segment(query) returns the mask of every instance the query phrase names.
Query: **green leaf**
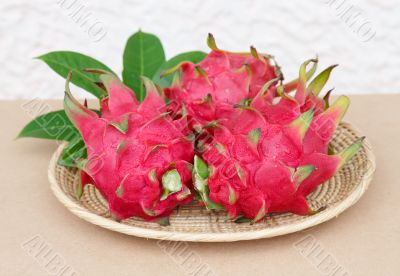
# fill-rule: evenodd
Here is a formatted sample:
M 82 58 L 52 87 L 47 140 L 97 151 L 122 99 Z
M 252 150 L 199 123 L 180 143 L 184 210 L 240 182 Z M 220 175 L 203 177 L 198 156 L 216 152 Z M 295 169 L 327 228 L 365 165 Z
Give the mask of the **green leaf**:
M 60 110 L 47 113 L 36 118 L 26 125 L 18 135 L 17 138 L 28 137 L 57 140 L 71 141 L 75 139 L 80 134 L 77 130 L 73 125 L 63 110 Z
M 96 82 L 99 82 L 99 77 L 95 74 L 88 73 L 83 71 L 83 69 L 91 68 L 100 69 L 112 72 L 112 70 L 102 63 L 90 57 L 76 52 L 66 51 L 57 51 L 55 52 L 51 52 L 41 56 L 37 57 L 39 59 L 43 61 L 51 68 L 62 77 L 66 78 L 70 70 L 73 72 L 73 76 L 72 83 L 86 90 L 91 93 L 97 97 L 103 96 L 106 92 L 98 86 L 97 87 Z
M 244 223 L 251 222 L 251 219 L 247 218 L 243 216 L 240 216 L 234 220 L 234 222 L 240 224 L 240 223 Z
M 160 200 L 164 200 L 165 199 L 171 194 L 180 191 L 182 188 L 182 183 L 181 178 L 178 171 L 175 169 L 168 171 L 162 176 L 162 185 L 164 189 L 164 192 L 160 199 Z
M 314 93 L 317 97 L 327 82 L 330 76 L 331 72 L 334 68 L 338 66 L 337 64 L 330 66 L 326 69 L 323 71 L 312 80 L 307 89 L 313 93 Z
M 189 61 L 193 63 L 197 63 L 204 59 L 207 54 L 203 52 L 199 51 L 189 51 L 191 52 L 186 52 L 179 54 L 174 57 L 170 59 L 160 66 L 156 72 L 153 77 L 153 81 L 162 87 L 167 87 L 171 85 L 173 77 L 172 75 L 168 75 L 161 78 L 160 77 L 161 72 L 162 72 L 168 69 L 172 68 L 180 63 L 185 61 Z
M 263 217 L 265 216 L 266 212 L 266 207 L 265 200 L 262 205 L 257 214 L 250 223 L 251 224 L 253 224 L 258 221 Z
M 201 158 L 196 155 L 194 157 L 194 167 L 195 171 L 203 180 L 208 178 L 208 168 L 206 164 Z
M 77 167 L 77 163 L 76 160 L 86 159 L 87 157 L 87 153 L 85 145 L 81 137 L 77 137 L 73 142 L 72 140 L 64 150 L 58 162 L 59 165 L 71 167 Z
M 129 38 L 126 44 L 123 56 L 123 71 L 122 75 L 124 83 L 134 91 L 139 101 L 143 101 L 145 97 L 145 89 L 142 85 L 141 76 L 152 78 L 157 69 L 165 62 L 165 56 L 162 44 L 159 39 L 155 35 L 143 32 L 139 30 Z
M 193 174 L 193 180 L 194 186 L 201 200 L 205 205 L 206 208 L 212 210 L 223 210 L 224 208 L 223 206 L 212 201 L 209 197 L 209 192 L 208 183 L 207 179 L 202 179 L 196 171 L 194 171 Z
M 166 226 L 170 225 L 169 217 L 166 217 L 158 219 L 158 221 L 156 222 L 160 223 L 158 224 L 162 226 Z

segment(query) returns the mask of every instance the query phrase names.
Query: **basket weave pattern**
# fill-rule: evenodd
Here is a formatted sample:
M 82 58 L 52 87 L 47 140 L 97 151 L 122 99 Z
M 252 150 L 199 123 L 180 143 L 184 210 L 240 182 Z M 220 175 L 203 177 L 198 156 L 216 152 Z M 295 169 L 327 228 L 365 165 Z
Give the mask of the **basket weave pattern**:
M 262 221 L 253 225 L 246 223 L 237 224 L 226 220 L 226 213 L 222 211 L 217 212 L 208 210 L 194 203 L 178 207 L 170 217 L 170 226 L 161 226 L 157 223 L 147 222 L 139 218 L 131 218 L 118 222 L 111 219 L 106 200 L 93 185 L 86 185 L 80 201 L 76 198 L 75 193 L 80 181 L 77 169 L 68 168 L 58 165 L 57 162 L 62 151 L 63 145 L 55 153 L 49 166 L 49 179 L 52 185 L 52 190 L 60 201 L 76 215 L 90 222 L 109 229 L 131 235 L 150 238 L 174 240 L 197 241 L 230 241 L 254 239 L 281 235 L 301 230 L 319 224 L 336 216 L 358 200 L 367 188 L 375 168 L 375 163 L 370 144 L 365 140 L 361 149 L 334 177 L 319 187 L 307 198 L 312 209 L 316 210 L 322 207 L 326 207 L 326 209 L 312 216 L 300 216 L 288 213 L 278 214 L 270 214 Z M 352 144 L 361 135 L 349 123 L 341 123 L 332 140 L 334 151 L 338 152 Z

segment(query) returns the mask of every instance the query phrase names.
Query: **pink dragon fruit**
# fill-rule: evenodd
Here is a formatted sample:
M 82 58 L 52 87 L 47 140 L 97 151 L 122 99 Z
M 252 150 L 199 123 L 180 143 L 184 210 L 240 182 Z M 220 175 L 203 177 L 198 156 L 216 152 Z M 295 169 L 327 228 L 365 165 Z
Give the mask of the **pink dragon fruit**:
M 79 131 L 82 139 L 77 139 L 75 129 L 62 135 L 49 135 L 45 129 L 35 132 L 39 121 L 65 115 L 60 111 L 37 118 L 25 127 L 18 137 L 41 137 L 49 139 L 62 139 L 71 142 L 60 157 L 59 164 L 79 168 L 81 184 L 76 190 L 76 197 L 81 198 L 85 185 L 93 184 L 108 201 L 110 216 L 118 220 L 134 217 L 166 224 L 171 213 L 177 206 L 187 204 L 195 198 L 208 209 L 225 210 L 230 220 L 258 222 L 271 212 L 290 212 L 301 215 L 311 215 L 318 211 L 310 208 L 307 198 L 317 187 L 327 181 L 355 155 L 362 145 L 363 138 L 358 139 L 350 146 L 340 152 L 334 152 L 331 141 L 350 104 L 349 97 L 339 96 L 331 105 L 329 98 L 332 90 L 320 95 L 336 65 L 330 66 L 313 78 L 317 68 L 318 58 L 306 60 L 300 67 L 297 79 L 285 83 L 279 67 L 272 56 L 260 53 L 252 46 L 249 52 L 231 52 L 219 49 L 213 36 L 209 34 L 207 43 L 211 51 L 201 62 L 195 63 L 185 61 L 161 73 L 161 77 L 167 74 L 174 74 L 172 84 L 163 90 L 147 78 L 141 77 L 147 94 L 142 103 L 142 92 L 138 97 L 112 73 L 97 69 L 87 69 L 85 74 L 97 74 L 95 81 L 89 85 L 91 78 L 79 79 L 75 83 L 100 98 L 100 112 L 89 109 L 86 100 L 82 106 L 71 94 L 69 85 L 73 74 L 68 75 L 64 100 L 65 113 Z M 158 82 L 160 78 L 152 74 L 181 58 L 197 60 L 204 55 L 200 52 L 184 53 L 164 63 L 163 51 L 157 39 L 150 39 L 156 43 L 158 55 L 150 67 L 142 72 Z M 132 87 L 138 87 L 139 79 L 128 79 L 137 73 L 129 54 L 124 56 L 124 82 Z M 39 57 L 62 76 L 66 72 L 62 69 L 53 67 L 49 62 L 58 56 L 56 52 Z M 83 63 L 96 64 L 102 68 L 106 66 L 89 57 L 84 57 Z M 75 67 L 71 62 L 78 53 L 67 53 L 65 63 Z M 87 158 L 76 159 L 84 155 L 82 138 L 86 147 Z M 171 80 L 161 80 L 163 86 Z M 141 33 L 140 38 L 150 34 Z
M 276 78 L 280 74 L 279 67 L 271 63 L 273 57 L 259 54 L 252 46 L 250 53 L 234 53 L 221 50 L 216 46 L 213 36 L 210 34 L 208 38 L 208 45 L 212 50 L 203 61 L 198 64 L 194 64 L 189 62 L 184 62 L 173 68 L 163 73 L 165 74 L 175 72 L 174 84 L 165 90 L 167 97 L 171 100 L 170 107 L 174 111 L 181 108 L 183 103 L 192 120 L 194 120 L 201 125 L 209 121 L 215 120 L 220 115 L 220 109 L 226 109 L 233 105 L 247 100 L 255 96 L 255 95 L 266 82 Z M 182 72 L 176 72 L 178 69 Z
M 148 80 L 144 79 L 148 95 L 142 104 L 138 104 L 133 92 L 128 88 L 114 75 L 104 72 L 98 72 L 109 96 L 101 101 L 101 116 L 88 109 L 73 98 L 67 84 L 64 102 L 65 110 L 68 116 L 81 133 L 87 149 L 88 159 L 79 161 L 78 166 L 82 169 L 83 185 L 92 182 L 108 201 L 111 214 L 119 219 L 123 219 L 134 216 L 143 218 L 147 220 L 156 220 L 167 217 L 177 205 L 184 204 L 192 200 L 191 167 L 191 162 L 194 156 L 193 143 L 186 135 L 181 122 L 171 119 L 167 113 L 163 97 L 159 93 L 158 88 Z
M 328 146 L 335 130 L 348 108 L 349 100 L 346 96 L 340 96 L 331 107 L 326 96 L 324 100 L 318 97 L 334 66 L 329 67 L 318 75 L 306 86 L 316 69 L 317 60 L 313 59 L 302 64 L 299 71 L 299 78 L 287 85 L 282 85 L 282 79 L 273 75 L 263 79 L 264 85 L 252 85 L 250 76 L 259 75 L 251 73 L 254 69 L 245 63 L 244 70 L 236 71 L 233 75 L 225 52 L 214 51 L 199 66 L 188 63 L 181 64 L 181 78 L 170 88 L 166 89 L 166 94 L 171 96 L 173 100 L 182 101 L 188 109 L 188 113 L 202 123 L 203 131 L 211 136 L 209 140 L 198 138 L 193 174 L 194 185 L 204 205 L 211 209 L 226 209 L 231 219 L 243 216 L 255 222 L 260 220 L 269 212 L 291 212 L 302 215 L 315 213 L 309 208 L 306 198 L 319 185 L 331 178 L 360 148 L 363 139 L 360 139 L 347 149 L 335 155 L 328 155 Z M 214 76 L 228 76 L 230 81 L 224 82 L 224 86 L 215 85 Z M 244 59 L 235 56 L 233 64 L 240 64 Z M 295 86 L 297 92 L 292 97 L 288 92 Z M 306 68 L 310 63 L 314 64 L 308 72 Z M 260 90 L 255 92 L 256 86 Z
M 356 153 L 360 146 L 361 140 L 337 155 L 328 155 L 320 152 L 304 153 L 305 136 L 311 123 L 313 111 L 308 111 L 300 116 L 288 125 L 272 124 L 265 121 L 261 124 L 262 120 L 253 120 L 241 128 L 239 119 L 224 126 L 222 122 L 213 129 L 213 141 L 206 145 L 200 157 L 196 155 L 193 175 L 195 188 L 199 191 L 206 206 L 212 209 L 220 209 L 222 205 L 229 213 L 229 218 L 235 218 L 241 214 L 256 221 L 262 219 L 267 212 L 291 212 L 304 215 L 313 213 L 308 206 L 306 198 L 317 186 L 330 178 Z M 257 111 L 246 109 L 236 111 L 243 114 Z M 252 124 L 253 130 L 248 131 Z M 247 114 L 245 118 L 252 119 Z
M 273 63 L 270 56 L 261 55 L 252 47 L 250 53 L 233 53 L 221 50 L 216 46 L 214 38 L 210 35 L 207 42 L 212 51 L 204 60 L 197 64 L 183 62 L 165 73 L 175 72 L 173 84 L 163 90 L 170 101 L 167 105 L 158 87 L 145 78 L 143 80 L 148 93 L 143 103 L 138 103 L 132 91 L 126 87 L 112 74 L 96 70 L 90 72 L 100 73 L 100 78 L 108 93 L 107 97 L 101 100 L 101 116 L 74 100 L 67 88 L 65 99 L 65 109 L 69 117 L 80 131 L 88 150 L 88 160 L 80 161 L 82 184 L 93 183 L 108 200 L 111 213 L 121 219 L 133 216 L 154 220 L 167 217 L 177 205 L 189 203 L 196 192 L 201 203 L 210 209 L 223 209 L 227 211 L 230 219 L 246 218 L 254 223 L 263 219 L 268 212 L 291 212 L 301 215 L 309 215 L 315 213 L 307 203 L 307 196 L 336 173 L 361 148 L 362 138 L 346 149 L 333 155 L 328 144 L 349 106 L 349 98 L 341 95 L 330 107 L 329 102 L 330 91 L 322 98 L 318 97 L 336 64 L 327 68 L 311 80 L 317 66 L 318 59 L 311 59 L 301 64 L 298 79 L 285 84 L 279 67 Z

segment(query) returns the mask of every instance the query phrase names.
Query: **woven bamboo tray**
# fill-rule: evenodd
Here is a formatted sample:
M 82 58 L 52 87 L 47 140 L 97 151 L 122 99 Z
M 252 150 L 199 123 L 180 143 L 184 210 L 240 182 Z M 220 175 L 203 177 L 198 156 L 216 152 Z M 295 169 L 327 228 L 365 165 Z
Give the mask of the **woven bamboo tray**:
M 365 139 L 363 145 L 358 154 L 332 178 L 322 185 L 307 198 L 314 211 L 324 206 L 326 209 L 312 216 L 300 216 L 288 213 L 278 214 L 270 214 L 262 221 L 253 225 L 246 223 L 239 224 L 225 221 L 226 213 L 209 211 L 195 204 L 178 207 L 171 216 L 169 226 L 161 226 L 156 223 L 146 222 L 138 218 L 131 218 L 118 222 L 110 218 L 106 201 L 93 185 L 86 185 L 80 201 L 75 198 L 75 191 L 79 183 L 79 175 L 77 170 L 61 166 L 57 164 L 64 145 L 60 146 L 53 156 L 50 163 L 48 173 L 51 188 L 58 200 L 66 206 L 72 213 L 89 222 L 108 229 L 130 235 L 148 238 L 181 241 L 216 242 L 221 242 L 267 238 L 296 232 L 319 224 L 335 217 L 358 201 L 367 188 L 372 178 L 375 168 L 375 159 L 369 142 Z M 350 145 L 361 135 L 351 124 L 341 123 L 334 136 L 332 142 L 335 152 L 339 151 Z

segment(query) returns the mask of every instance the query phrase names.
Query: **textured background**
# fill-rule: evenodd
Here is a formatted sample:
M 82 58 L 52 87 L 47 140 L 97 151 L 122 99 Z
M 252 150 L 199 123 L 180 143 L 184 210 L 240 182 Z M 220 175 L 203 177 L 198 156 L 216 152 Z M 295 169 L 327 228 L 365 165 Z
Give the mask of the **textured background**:
M 39 0 L 35 1 L 21 0 L 1 0 L 0 5 L 1 18 L 0 25 L 0 69 L 1 83 L 0 98 L 6 99 L 39 97 L 44 98 L 62 98 L 64 81 L 39 61 L 31 58 L 52 50 L 74 50 L 94 56 L 120 73 L 123 47 L 128 36 L 138 29 L 157 34 L 163 41 L 167 56 L 171 57 L 178 52 L 195 49 L 207 50 L 205 40 L 208 32 L 213 32 L 221 48 L 235 50 L 242 50 L 253 44 L 258 50 L 274 54 L 282 67 L 288 80 L 296 76 L 299 64 L 318 53 L 321 66 L 340 63 L 328 86 L 335 87 L 338 93 L 395 93 L 400 91 L 400 0 L 326 0 L 292 1 L 255 0 L 251 1 L 235 0 L 190 0 L 148 0 L 144 1 L 124 0 L 103 1 L 95 0 Z M 88 23 L 84 26 L 80 25 L 78 16 L 88 16 Z M 88 95 L 74 88 L 76 96 Z

